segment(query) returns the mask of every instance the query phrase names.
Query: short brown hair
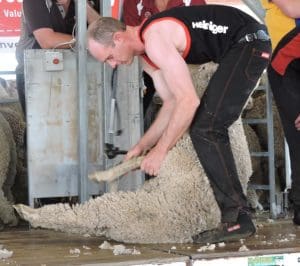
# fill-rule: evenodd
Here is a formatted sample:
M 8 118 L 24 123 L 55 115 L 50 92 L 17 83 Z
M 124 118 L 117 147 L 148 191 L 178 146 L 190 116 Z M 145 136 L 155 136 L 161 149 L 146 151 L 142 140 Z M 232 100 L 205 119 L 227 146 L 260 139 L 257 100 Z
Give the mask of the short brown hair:
M 88 30 L 88 38 L 91 38 L 96 41 L 106 46 L 113 45 L 113 36 L 115 32 L 124 31 L 126 30 L 126 27 L 124 23 L 111 17 L 100 17 L 100 18 L 89 25 Z

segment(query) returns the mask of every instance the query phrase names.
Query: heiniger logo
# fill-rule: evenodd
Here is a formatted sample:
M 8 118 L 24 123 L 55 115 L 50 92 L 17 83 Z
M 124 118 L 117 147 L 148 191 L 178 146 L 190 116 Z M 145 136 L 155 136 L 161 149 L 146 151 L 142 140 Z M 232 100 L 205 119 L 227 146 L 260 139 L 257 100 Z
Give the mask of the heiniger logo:
M 195 28 L 207 30 L 211 31 L 214 34 L 226 34 L 229 27 L 224 25 L 219 25 L 213 24 L 215 23 L 211 21 L 207 22 L 205 20 L 201 20 L 203 21 L 192 22 L 192 28 L 195 29 Z

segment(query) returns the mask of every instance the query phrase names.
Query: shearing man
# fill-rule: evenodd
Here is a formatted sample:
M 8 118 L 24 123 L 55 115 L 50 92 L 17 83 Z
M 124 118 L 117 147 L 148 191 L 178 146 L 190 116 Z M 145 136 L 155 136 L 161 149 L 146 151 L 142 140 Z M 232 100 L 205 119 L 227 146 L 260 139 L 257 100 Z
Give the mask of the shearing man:
M 97 60 L 107 63 L 113 68 L 121 64 L 131 64 L 135 55 L 139 56 L 142 61 L 144 70 L 153 78 L 156 89 L 163 101 L 162 107 L 155 121 L 136 145 L 128 151 L 125 160 L 148 152 L 140 168 L 150 175 L 157 175 L 161 165 L 167 153 L 175 144 L 180 137 L 188 130 L 200 161 L 209 179 L 222 214 L 222 222 L 219 228 L 198 234 L 193 238 L 196 243 L 210 243 L 236 240 L 250 236 L 255 232 L 255 228 L 247 209 L 247 202 L 239 180 L 228 137 L 228 127 L 240 116 L 242 109 L 260 77 L 269 62 L 271 54 L 271 44 L 266 27 L 245 13 L 235 8 L 217 5 L 179 7 L 153 15 L 140 26 L 131 27 L 111 18 L 101 18 L 89 26 L 88 33 L 88 48 L 90 52 Z M 202 64 L 210 61 L 218 63 L 219 67 L 210 81 L 207 89 L 200 102 L 195 89 L 188 69 L 187 64 Z

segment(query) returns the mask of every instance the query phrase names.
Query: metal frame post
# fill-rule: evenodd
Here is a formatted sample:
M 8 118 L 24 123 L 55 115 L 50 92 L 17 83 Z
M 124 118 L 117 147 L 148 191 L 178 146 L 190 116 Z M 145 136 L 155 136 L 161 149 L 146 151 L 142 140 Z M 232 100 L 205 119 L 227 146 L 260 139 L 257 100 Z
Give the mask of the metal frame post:
M 88 173 L 88 119 L 87 96 L 87 68 L 86 64 L 87 60 L 86 41 L 86 20 L 87 22 L 86 5 L 87 5 L 86 1 L 76 1 L 76 14 L 77 22 L 76 49 L 77 75 L 78 97 L 78 145 L 79 167 L 78 188 L 79 202 L 84 202 L 89 198 L 88 191 L 88 179 L 87 181 Z
M 277 218 L 277 213 L 275 185 L 275 165 L 274 144 L 273 118 L 272 101 L 272 94 L 270 88 L 269 82 L 267 82 L 266 87 L 266 98 L 267 112 L 267 116 L 268 124 L 267 122 L 268 142 L 268 150 L 269 154 L 268 159 L 269 180 L 269 184 L 270 210 L 270 214 L 272 218 Z

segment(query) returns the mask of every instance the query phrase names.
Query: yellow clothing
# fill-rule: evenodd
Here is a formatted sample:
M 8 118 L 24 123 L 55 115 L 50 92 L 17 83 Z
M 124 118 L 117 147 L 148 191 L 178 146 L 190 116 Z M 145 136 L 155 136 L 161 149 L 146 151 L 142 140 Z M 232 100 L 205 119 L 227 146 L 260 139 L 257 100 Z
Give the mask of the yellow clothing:
M 267 0 L 261 0 L 261 2 L 263 6 L 266 10 L 266 16 L 265 21 L 269 31 L 271 37 L 272 43 L 272 47 L 275 48 L 281 38 L 288 32 L 295 27 L 295 19 L 290 18 L 284 14 L 282 12 L 276 5 L 271 2 Z

